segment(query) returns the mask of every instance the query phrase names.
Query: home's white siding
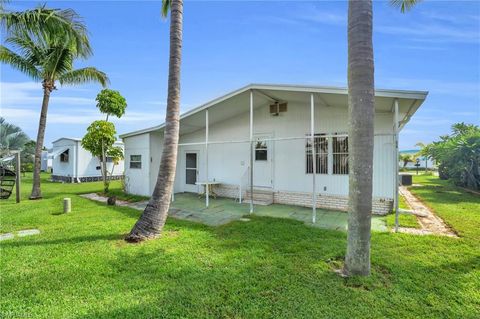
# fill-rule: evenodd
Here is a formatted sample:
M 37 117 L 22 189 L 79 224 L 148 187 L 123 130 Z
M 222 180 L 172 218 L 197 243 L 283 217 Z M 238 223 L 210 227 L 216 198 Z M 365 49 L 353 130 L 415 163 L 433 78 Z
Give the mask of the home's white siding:
M 149 133 L 138 135 L 124 139 L 125 147 L 125 181 L 126 191 L 132 194 L 142 195 L 147 196 L 151 195 L 150 182 L 150 144 Z M 130 155 L 141 155 L 142 166 L 141 169 L 137 168 L 130 168 Z
M 273 189 L 279 191 L 311 192 L 312 174 L 305 174 L 305 139 L 271 142 L 270 150 L 273 154 L 272 170 L 273 184 Z M 393 197 L 393 176 L 394 168 L 393 153 L 392 118 L 391 114 L 377 114 L 375 122 L 374 167 L 374 197 Z M 310 127 L 310 110 L 308 105 L 289 103 L 288 111 L 278 116 L 271 116 L 267 107 L 259 108 L 254 111 L 254 135 L 270 134 L 275 138 L 302 137 L 309 133 Z M 238 184 L 249 163 L 249 143 L 233 143 L 228 145 L 222 144 L 209 144 L 209 180 L 216 180 L 228 184 Z M 249 132 L 249 115 L 246 113 L 240 116 L 209 126 L 209 138 L 211 142 L 227 140 L 248 140 Z M 315 133 L 347 133 L 347 108 L 317 107 L 315 115 Z M 348 175 L 331 175 L 333 158 L 329 155 L 329 174 L 317 174 L 317 192 L 336 195 L 348 195 Z M 184 153 L 188 150 L 196 150 L 200 151 L 199 170 L 199 180 L 205 180 L 205 148 L 202 144 L 193 146 L 180 146 L 178 168 L 184 167 Z M 205 141 L 205 129 L 196 132 L 181 136 L 180 143 L 191 143 Z M 184 181 L 184 169 L 179 169 L 177 178 Z M 181 181 L 178 185 L 178 191 L 183 191 Z
M 160 162 L 163 146 L 163 132 L 149 132 L 150 155 L 150 159 L 149 164 L 150 168 L 149 187 L 150 193 L 152 193 L 156 182 L 159 170 Z
M 57 152 L 62 149 L 67 148 L 69 149 L 69 162 L 60 162 L 60 156 L 55 157 L 52 161 L 53 175 L 55 176 L 72 177 L 74 174 L 74 158 L 76 145 L 76 141 L 69 139 L 61 139 L 53 143 L 53 147 L 52 151 L 53 153 Z
M 101 168 L 100 170 L 101 162 L 98 157 L 93 157 L 90 152 L 86 150 L 81 146 L 80 142 L 77 142 L 78 148 L 77 161 L 78 173 L 77 178 L 88 177 L 96 177 L 101 176 Z M 124 171 L 124 160 L 120 160 L 115 166 L 113 162 L 107 162 L 107 171 L 110 173 L 113 167 L 113 176 L 123 175 Z M 114 146 L 122 148 L 124 151 L 124 147 L 123 143 L 115 143 Z
M 219 141 L 249 141 L 249 114 L 245 113 L 239 116 L 211 125 L 209 129 L 209 141 L 209 180 L 219 181 L 223 184 L 238 186 L 249 165 L 249 143 L 214 144 Z M 127 165 L 126 173 L 130 192 L 135 194 L 150 195 L 156 182 L 163 141 L 163 132 L 153 132 L 125 138 Z M 273 157 L 271 165 L 274 192 L 285 192 L 311 193 L 312 175 L 305 172 L 305 139 L 271 142 L 269 151 Z M 374 197 L 381 199 L 386 198 L 393 199 L 394 155 L 392 129 L 393 118 L 391 114 L 376 114 L 375 125 L 374 162 Z M 268 134 L 275 138 L 302 137 L 310 132 L 310 109 L 308 104 L 289 103 L 287 112 L 277 116 L 271 116 L 267 107 L 260 107 L 254 111 L 254 135 Z M 347 108 L 336 108 L 317 106 L 315 114 L 315 133 L 347 133 Z M 175 192 L 183 192 L 188 190 L 185 183 L 185 152 L 198 151 L 198 180 L 202 181 L 206 180 L 205 145 L 184 145 L 179 147 L 175 187 Z M 317 174 L 317 192 L 323 195 L 348 196 L 348 175 L 333 175 L 333 156 L 329 154 L 329 174 Z M 180 144 L 205 142 L 205 129 L 199 129 L 198 131 L 180 136 Z M 144 165 L 141 170 L 128 170 L 128 159 L 130 154 L 142 154 L 142 160 L 149 159 L 149 165 Z
M 52 178 L 57 180 L 70 181 L 72 177 L 77 181 L 89 181 L 98 180 L 101 176 L 100 161 L 97 157 L 93 157 L 90 152 L 83 148 L 80 141 L 64 138 L 54 142 L 52 153 L 68 147 L 69 151 L 69 158 L 68 162 L 60 162 L 60 156 L 57 156 L 52 160 L 53 170 Z M 113 172 L 112 176 L 116 178 L 124 174 L 124 161 L 122 160 L 115 165 L 107 162 L 107 168 L 108 172 Z M 116 142 L 115 146 L 125 149 L 123 143 Z

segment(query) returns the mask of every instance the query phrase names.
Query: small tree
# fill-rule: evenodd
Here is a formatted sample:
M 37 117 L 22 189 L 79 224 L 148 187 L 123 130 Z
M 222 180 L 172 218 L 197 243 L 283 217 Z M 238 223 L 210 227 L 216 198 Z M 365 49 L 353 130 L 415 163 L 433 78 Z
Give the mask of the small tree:
M 108 172 L 106 162 L 107 156 L 112 158 L 113 164 L 110 176 L 113 175 L 113 170 L 118 161 L 123 159 L 123 149 L 114 146 L 116 138 L 115 136 L 116 132 L 114 124 L 108 121 L 110 115 L 111 115 L 121 118 L 125 112 L 127 105 L 125 98 L 117 91 L 108 89 L 104 89 L 96 96 L 97 106 L 102 114 L 106 114 L 106 119 L 95 121 L 87 128 L 87 133 L 82 140 L 82 146 L 91 152 L 93 156 L 97 156 L 101 162 L 102 177 L 104 185 L 104 192 L 107 193 L 109 189 Z

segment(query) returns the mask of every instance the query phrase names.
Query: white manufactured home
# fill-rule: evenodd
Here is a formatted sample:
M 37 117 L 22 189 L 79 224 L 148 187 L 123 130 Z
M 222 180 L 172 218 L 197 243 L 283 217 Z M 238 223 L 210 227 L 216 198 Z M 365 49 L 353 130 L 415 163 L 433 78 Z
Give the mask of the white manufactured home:
M 213 100 L 186 113 L 181 116 L 177 167 L 174 192 L 203 192 L 250 202 L 252 209 L 255 202 L 288 204 L 346 210 L 348 205 L 348 89 L 333 87 L 252 84 Z M 398 133 L 410 119 L 426 98 L 427 92 L 419 91 L 375 90 L 374 176 L 373 181 L 374 213 L 383 214 L 390 212 L 397 192 L 398 148 Z M 129 193 L 150 196 L 156 181 L 162 149 L 164 129 L 163 125 L 121 135 L 125 145 L 125 168 L 126 188 Z
M 52 180 L 56 181 L 71 182 L 85 182 L 98 181 L 102 179 L 101 168 L 101 162 L 99 158 L 94 156 L 88 151 L 83 148 L 81 144 L 81 139 L 77 138 L 60 138 L 52 143 L 53 147 L 50 156 L 52 159 Z M 115 164 L 111 158 L 107 157 L 107 169 L 110 174 L 109 179 L 119 179 L 123 178 L 124 170 L 124 159 Z M 124 149 L 124 143 L 118 140 L 114 145 Z

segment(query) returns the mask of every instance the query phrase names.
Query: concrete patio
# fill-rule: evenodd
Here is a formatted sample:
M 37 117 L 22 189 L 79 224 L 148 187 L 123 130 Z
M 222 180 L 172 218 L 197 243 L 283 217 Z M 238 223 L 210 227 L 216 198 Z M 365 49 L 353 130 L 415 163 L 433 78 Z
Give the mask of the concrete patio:
M 248 221 L 249 211 L 249 203 L 240 204 L 229 198 L 224 198 L 210 199 L 210 204 L 208 208 L 205 207 L 205 198 L 200 198 L 195 194 L 187 193 L 175 194 L 175 199 L 171 206 L 169 216 L 174 218 L 196 222 L 212 226 L 219 226 L 237 220 Z M 297 220 L 314 227 L 344 231 L 347 229 L 347 213 L 331 210 L 317 209 L 317 220 L 315 224 L 312 223 L 312 212 L 311 208 L 276 204 L 265 206 L 256 205 L 253 215 L 277 218 L 285 218 Z M 380 216 L 372 216 L 372 231 L 387 231 L 386 223 Z M 117 200 L 117 206 L 125 206 L 139 210 L 143 210 L 148 202 L 144 201 L 131 203 Z M 86 194 L 81 196 L 98 201 L 106 202 L 106 198 L 93 194 Z
M 170 213 L 172 217 L 196 221 L 209 225 L 215 226 L 220 225 L 249 216 L 249 207 L 248 203 L 240 204 L 231 199 L 225 198 L 210 199 L 210 206 L 206 209 L 204 200 L 193 194 L 185 194 L 176 194 Z M 274 204 L 266 206 L 256 205 L 253 215 L 277 218 L 286 218 L 301 221 L 308 225 L 321 228 L 340 230 L 345 231 L 347 228 L 347 213 L 331 210 L 317 209 L 317 221 L 314 225 L 312 222 L 312 212 L 311 208 L 287 205 Z M 372 230 L 379 231 L 388 231 L 383 219 L 379 217 L 374 216 L 372 220 Z

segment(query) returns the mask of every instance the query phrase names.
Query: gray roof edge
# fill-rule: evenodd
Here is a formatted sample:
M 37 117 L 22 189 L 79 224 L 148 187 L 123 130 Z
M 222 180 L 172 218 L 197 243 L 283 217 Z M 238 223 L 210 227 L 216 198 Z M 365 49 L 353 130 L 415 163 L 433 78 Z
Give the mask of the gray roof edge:
M 57 142 L 63 139 L 69 140 L 77 142 L 81 142 L 82 139 L 80 138 L 66 137 L 62 137 L 57 139 L 56 140 L 51 142 L 52 144 Z M 113 143 L 116 144 L 124 144 L 122 140 L 117 140 Z
M 283 84 L 270 84 L 252 83 L 232 91 L 198 106 L 184 113 L 179 118 L 183 119 L 215 104 L 223 101 L 231 97 L 242 93 L 249 90 L 256 89 L 284 90 L 286 91 L 291 90 L 301 92 L 321 93 L 332 94 L 348 94 L 348 90 L 346 87 L 324 86 L 303 85 Z M 383 89 L 375 89 L 375 96 L 397 98 L 406 98 L 419 100 L 423 101 L 428 96 L 428 91 L 408 90 L 397 90 Z M 126 138 L 158 130 L 164 127 L 165 123 L 155 126 L 118 135 L 121 139 Z

